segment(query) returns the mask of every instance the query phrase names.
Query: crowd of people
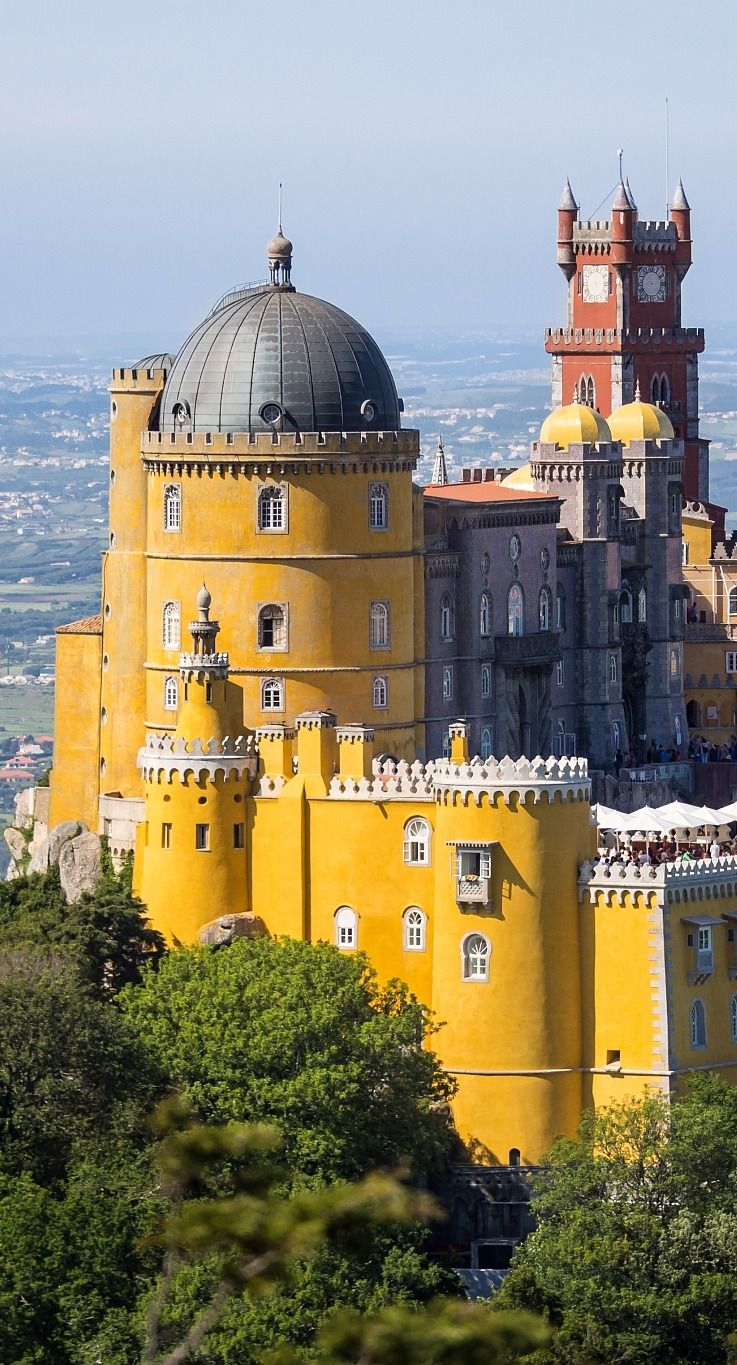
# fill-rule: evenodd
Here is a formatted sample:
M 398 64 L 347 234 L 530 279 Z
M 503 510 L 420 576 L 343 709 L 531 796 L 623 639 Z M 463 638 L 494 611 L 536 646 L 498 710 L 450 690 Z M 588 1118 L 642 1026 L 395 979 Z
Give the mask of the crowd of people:
M 710 842 L 707 838 L 701 842 L 679 841 L 672 835 L 665 837 L 645 840 L 629 839 L 618 848 L 603 847 L 598 850 L 593 863 L 594 867 L 618 864 L 655 865 L 680 862 L 685 863 L 728 856 L 737 856 L 737 836 L 720 841 L 715 834 Z

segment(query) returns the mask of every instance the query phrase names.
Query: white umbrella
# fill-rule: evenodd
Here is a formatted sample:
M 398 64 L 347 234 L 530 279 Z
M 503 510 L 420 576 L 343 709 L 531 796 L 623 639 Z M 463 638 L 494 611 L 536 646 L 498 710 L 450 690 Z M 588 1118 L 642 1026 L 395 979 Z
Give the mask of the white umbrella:
M 664 833 L 673 828 L 673 824 L 664 817 L 659 810 L 646 806 L 621 817 L 620 830 L 632 833 Z
M 707 826 L 716 828 L 729 822 L 729 817 L 725 818 L 724 811 L 715 811 L 708 807 L 698 807 L 682 801 L 674 801 L 658 809 L 661 817 L 669 822 L 670 828 L 691 829 Z
M 626 814 L 599 803 L 592 808 L 598 827 L 604 830 L 618 831 L 622 829 L 622 821 L 627 819 Z

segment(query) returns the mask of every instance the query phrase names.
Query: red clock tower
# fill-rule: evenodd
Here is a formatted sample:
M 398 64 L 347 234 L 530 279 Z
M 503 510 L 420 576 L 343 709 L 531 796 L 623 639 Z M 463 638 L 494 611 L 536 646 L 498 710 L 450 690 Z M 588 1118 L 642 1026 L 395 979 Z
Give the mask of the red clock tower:
M 708 500 L 708 443 L 698 436 L 698 355 L 704 348 L 704 329 L 681 326 L 681 284 L 691 264 L 690 208 L 680 180 L 671 203 L 668 221 L 641 221 L 627 181 L 619 181 L 608 220 L 582 221 L 568 181 L 558 209 L 558 263 L 569 284 L 567 327 L 546 330 L 546 349 L 553 359 L 553 406 L 571 403 L 575 393 L 606 417 L 620 405 L 634 400 L 638 387 L 643 400 L 662 405 L 685 448 L 684 493 L 690 499 Z

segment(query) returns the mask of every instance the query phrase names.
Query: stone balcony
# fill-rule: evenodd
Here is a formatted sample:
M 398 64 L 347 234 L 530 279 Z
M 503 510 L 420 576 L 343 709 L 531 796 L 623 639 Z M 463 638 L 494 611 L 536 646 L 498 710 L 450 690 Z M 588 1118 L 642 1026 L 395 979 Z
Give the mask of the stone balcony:
M 459 905 L 472 904 L 487 905 L 490 897 L 490 886 L 488 878 L 479 876 L 457 875 L 456 880 L 456 900 Z
M 545 631 L 532 634 L 518 635 L 495 635 L 495 655 L 497 661 L 511 667 L 526 667 L 552 665 L 560 659 L 560 644 L 558 632 L 552 631 Z

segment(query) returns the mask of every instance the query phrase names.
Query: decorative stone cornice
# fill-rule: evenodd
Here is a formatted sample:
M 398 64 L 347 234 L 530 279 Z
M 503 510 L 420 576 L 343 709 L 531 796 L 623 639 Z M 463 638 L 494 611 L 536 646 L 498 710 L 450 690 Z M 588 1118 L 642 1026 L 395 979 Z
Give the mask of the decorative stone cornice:
M 188 743 L 184 738 L 175 739 L 169 734 L 154 733 L 148 735 L 146 743 L 139 751 L 137 761 L 145 781 L 171 781 L 175 772 L 181 777 L 191 773 L 197 780 L 203 776 L 212 781 L 219 774 L 225 777 L 255 775 L 258 764 L 258 751 L 252 735 L 203 742 L 197 738 Z
M 659 904 L 671 904 L 701 902 L 737 896 L 737 858 L 732 855 L 711 859 L 640 865 L 636 863 L 593 864 L 584 860 L 579 871 L 578 882 L 580 902 L 588 891 L 591 900 L 602 899 L 605 904 L 622 903 L 625 894 L 656 894 Z
M 586 759 L 573 757 L 521 759 L 504 758 L 484 760 L 477 756 L 467 764 L 457 765 L 444 760 L 435 763 L 432 781 L 436 796 L 440 799 L 471 795 L 477 805 L 484 794 L 491 802 L 498 795 L 506 802 L 514 795 L 522 803 L 530 797 L 537 804 L 545 795 L 549 801 L 590 800 L 591 788 Z

